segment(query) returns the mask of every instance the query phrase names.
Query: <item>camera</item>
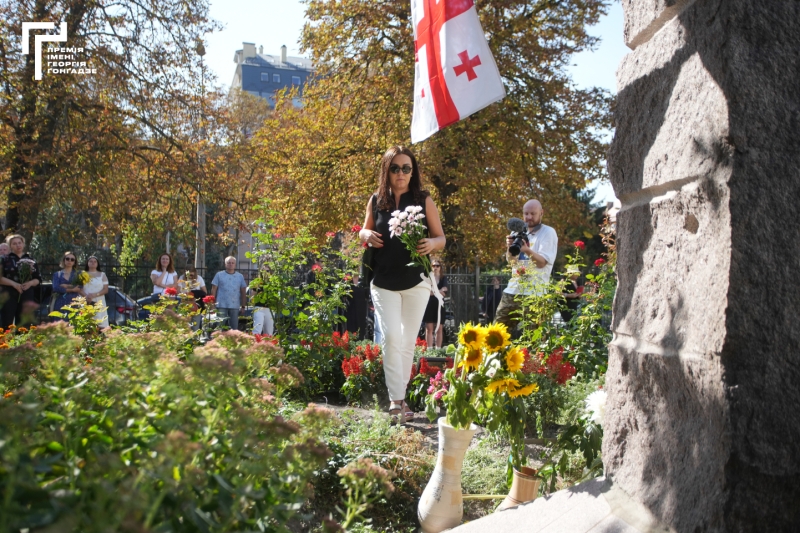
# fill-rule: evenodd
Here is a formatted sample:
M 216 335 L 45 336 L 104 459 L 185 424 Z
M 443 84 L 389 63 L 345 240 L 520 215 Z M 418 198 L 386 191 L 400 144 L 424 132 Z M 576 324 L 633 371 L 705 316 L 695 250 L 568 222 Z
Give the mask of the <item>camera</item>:
M 527 226 L 520 218 L 510 218 L 507 223 L 507 228 L 511 233 L 509 236 L 513 239 L 512 244 L 509 246 L 508 251 L 511 256 L 519 256 L 522 246 L 528 244 Z

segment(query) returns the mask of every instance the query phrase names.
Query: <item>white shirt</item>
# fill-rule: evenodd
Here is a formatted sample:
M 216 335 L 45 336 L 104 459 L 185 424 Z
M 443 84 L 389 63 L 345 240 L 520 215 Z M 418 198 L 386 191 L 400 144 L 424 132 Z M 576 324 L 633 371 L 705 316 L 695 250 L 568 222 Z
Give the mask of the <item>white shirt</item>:
M 163 285 L 169 285 L 174 284 L 177 277 L 177 273 L 173 272 L 167 274 L 164 280 Z M 160 294 L 164 292 L 164 287 L 160 287 L 154 285 L 153 294 Z M 160 279 L 163 273 L 163 272 L 157 270 L 152 270 L 151 275 L 156 275 L 159 277 L 156 279 Z
M 544 267 L 538 268 L 535 262 L 529 259 L 524 253 L 520 253 L 517 260 L 513 265 L 513 275 L 504 292 L 510 294 L 543 294 L 545 285 L 549 281 L 554 262 L 557 254 L 558 238 L 555 230 L 551 226 L 543 225 L 536 233 L 528 232 L 529 246 L 533 251 L 545 258 L 547 262 Z M 519 268 L 525 268 L 524 283 L 520 284 Z

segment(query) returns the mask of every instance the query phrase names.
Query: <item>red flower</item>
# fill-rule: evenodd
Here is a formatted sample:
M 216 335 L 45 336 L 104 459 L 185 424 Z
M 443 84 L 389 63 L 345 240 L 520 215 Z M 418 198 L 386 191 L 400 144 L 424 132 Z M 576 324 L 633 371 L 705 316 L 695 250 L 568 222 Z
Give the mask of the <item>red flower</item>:
M 356 233 L 360 232 L 362 228 L 360 225 L 356 224 L 352 226 L 351 231 L 355 233 Z
M 349 332 L 346 331 L 343 336 L 339 331 L 333 333 L 332 338 L 333 345 L 340 348 L 347 348 L 349 345 Z
M 349 358 L 345 358 L 342 363 L 342 370 L 346 378 L 353 374 L 358 375 L 362 374 L 362 366 L 363 360 L 356 355 Z
M 424 339 L 420 338 L 417 338 L 415 344 L 415 346 L 420 347 L 424 348 L 422 349 L 427 349 L 427 343 Z
M 573 243 L 575 247 L 580 248 L 578 249 L 584 250 L 585 248 L 585 243 L 582 241 L 578 240 Z
M 315 272 L 321 272 L 322 270 L 322 266 L 318 264 L 314 264 L 311 269 Z
M 177 289 L 172 287 L 168 287 L 163 291 L 165 295 L 170 296 L 176 296 L 178 293 Z
M 335 237 L 336 233 L 334 232 L 326 232 L 326 237 L 331 238 Z
M 347 282 L 353 281 L 352 280 L 352 276 L 350 274 L 346 274 L 344 277 L 344 281 Z
M 280 233 L 277 233 L 273 234 L 273 236 L 275 239 L 279 239 L 281 236 L 281 234 Z
M 454 362 L 453 358 L 449 357 L 447 357 L 446 360 L 446 368 L 449 369 L 453 368 L 454 364 Z
M 595 266 L 598 267 L 602 266 L 606 261 L 602 258 L 598 258 L 594 263 Z
M 215 297 L 212 295 L 207 295 L 209 296 L 205 296 L 202 300 L 205 304 L 211 304 L 215 303 Z
M 311 348 L 312 344 L 310 341 L 304 339 L 300 341 L 300 345 L 305 348 Z
M 526 270 L 524 266 L 521 266 L 517 268 L 517 274 L 521 276 L 522 276 L 526 274 Z

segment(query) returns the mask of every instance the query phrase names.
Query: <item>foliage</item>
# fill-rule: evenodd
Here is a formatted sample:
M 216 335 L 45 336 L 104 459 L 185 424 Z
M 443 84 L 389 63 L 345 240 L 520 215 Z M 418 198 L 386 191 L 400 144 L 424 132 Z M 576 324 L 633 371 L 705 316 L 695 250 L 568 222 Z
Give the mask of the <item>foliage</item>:
M 426 399 L 430 394 L 436 395 L 439 390 L 443 391 L 439 397 L 434 399 L 439 407 L 444 407 L 440 399 L 447 387 L 442 374 L 442 370 L 453 368 L 454 364 L 453 358 L 446 355 L 455 352 L 455 346 L 444 348 L 436 348 L 425 351 L 421 351 L 417 361 L 412 367 L 412 375 L 406 390 L 406 402 L 415 410 L 421 410 L 425 408 Z M 434 357 L 445 358 L 445 363 L 443 367 L 429 364 L 429 359 Z
M 192 333 L 180 325 L 133 335 L 117 329 L 103 336 L 88 355 L 82 351 L 86 342 L 73 334 L 73 328 L 60 321 L 28 332 L 25 340 L 0 356 L 0 385 L 6 393 L 0 403 L 0 488 L 5 496 L 0 503 L 0 531 L 47 527 L 60 531 L 157 530 L 184 531 L 283 531 L 307 498 L 307 485 L 331 453 L 318 436 L 329 424 L 314 412 L 306 412 L 290 422 L 278 415 L 284 388 L 299 384 L 297 371 L 284 363 L 281 349 L 238 332 L 219 333 L 210 343 L 185 354 L 180 350 Z
M 602 89 L 578 90 L 565 72 L 572 53 L 592 48 L 598 40 L 586 33 L 586 26 L 596 23 L 608 4 L 603 0 L 552 2 L 489 0 L 476 4 L 482 25 L 509 96 L 465 120 L 444 129 L 414 148 L 440 211 L 451 259 L 464 260 L 479 254 L 490 260 L 504 251 L 505 219 L 520 212 L 520 198 L 537 197 L 548 207 L 548 222 L 561 233 L 568 227 L 589 227 L 585 206 L 572 193 L 604 175 L 605 144 L 600 132 L 610 126 L 610 96 Z M 316 69 L 316 79 L 303 90 L 304 107 L 292 106 L 293 92 L 278 97 L 275 112 L 256 136 L 260 159 L 279 210 L 281 232 L 309 225 L 316 234 L 361 220 L 369 197 L 374 191 L 379 158 L 390 145 L 409 142 L 413 97 L 415 50 L 408 3 L 385 0 L 307 0 L 307 19 L 301 44 L 310 53 Z
M 380 346 L 369 341 L 364 341 L 351 345 L 350 357 L 345 356 L 341 366 L 345 379 L 340 391 L 350 405 L 365 405 L 374 397 L 386 398 L 386 390 L 384 369 Z M 348 334 L 343 335 L 345 342 Z
M 426 444 L 422 434 L 402 425 L 391 425 L 389 417 L 376 410 L 366 418 L 346 410 L 341 414 L 342 424 L 331 427 L 326 435 L 326 441 L 334 454 L 315 482 L 315 496 L 313 502 L 313 523 L 320 523 L 322 519 L 336 512 L 335 503 L 345 499 L 344 488 L 337 473 L 343 466 L 363 458 L 370 458 L 378 465 L 390 472 L 395 490 L 390 498 L 384 498 L 374 503 L 366 515 L 371 522 L 371 529 L 362 524 L 355 527 L 354 531 L 403 531 L 414 531 L 417 523 L 416 509 L 419 497 L 434 467 L 436 453 Z
M 275 335 L 286 350 L 287 361 L 296 365 L 309 379 L 303 393 L 311 396 L 339 390 L 343 383 L 343 376 L 340 368 L 349 344 L 331 336 L 332 326 L 345 319 L 337 310 L 352 287 L 350 280 L 356 269 L 351 256 L 333 248 L 335 233 L 329 232 L 323 248 L 305 227 L 292 236 L 275 232 L 274 220 L 277 215 L 267 202 L 261 207 L 264 215 L 257 223 L 261 231 L 253 235 L 258 244 L 248 255 L 259 267 L 259 275 L 249 284 L 253 294 L 253 303 L 271 309 L 275 317 Z M 319 262 L 308 268 L 312 256 Z
M 559 432 L 556 442 L 546 451 L 547 457 L 545 465 L 538 471 L 543 480 L 542 490 L 545 494 L 560 489 L 557 484 L 560 478 L 562 483 L 579 482 L 602 474 L 603 468 L 601 450 L 603 431 L 601 425 L 587 408 L 586 399 L 589 394 L 597 389 L 601 382 L 595 380 L 586 382 L 576 380 L 569 383 L 566 389 L 567 397 L 563 410 L 565 423 Z
M 394 491 L 394 487 L 390 480 L 391 476 L 389 472 L 377 465 L 370 458 L 361 458 L 338 470 L 338 474 L 341 478 L 342 485 L 346 488 L 346 510 L 342 511 L 343 517 L 342 528 L 346 530 L 357 522 L 364 520 L 364 515 L 371 506 L 382 498 L 390 496 Z
M 522 297 L 522 309 L 520 313 L 520 321 L 523 331 L 521 342 L 536 352 L 551 353 L 560 349 L 565 357 L 583 374 L 589 377 L 603 375 L 607 370 L 608 352 L 607 346 L 611 339 L 611 333 L 607 322 L 616 288 L 615 263 L 615 252 L 613 241 L 609 240 L 607 259 L 599 259 L 591 272 L 586 275 L 588 290 L 583 291 L 580 308 L 565 328 L 559 328 L 552 320 L 554 313 L 566 306 L 563 296 L 567 273 L 562 280 L 551 281 L 529 295 Z M 567 254 L 567 269 L 584 267 L 580 246 L 573 245 L 573 254 Z M 601 232 L 612 239 L 609 227 L 605 226 Z

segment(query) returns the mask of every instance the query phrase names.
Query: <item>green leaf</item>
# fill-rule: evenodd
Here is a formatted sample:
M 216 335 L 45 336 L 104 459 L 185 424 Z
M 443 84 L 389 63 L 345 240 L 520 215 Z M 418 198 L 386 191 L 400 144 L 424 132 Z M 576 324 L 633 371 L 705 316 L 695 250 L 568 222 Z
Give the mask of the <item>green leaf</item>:
M 64 416 L 57 413 L 52 412 L 48 411 L 44 411 L 45 418 L 52 420 L 61 421 L 65 421 L 66 419 Z
M 51 441 L 47 446 L 48 449 L 52 451 L 59 452 L 63 451 L 64 449 L 63 445 L 55 441 Z

